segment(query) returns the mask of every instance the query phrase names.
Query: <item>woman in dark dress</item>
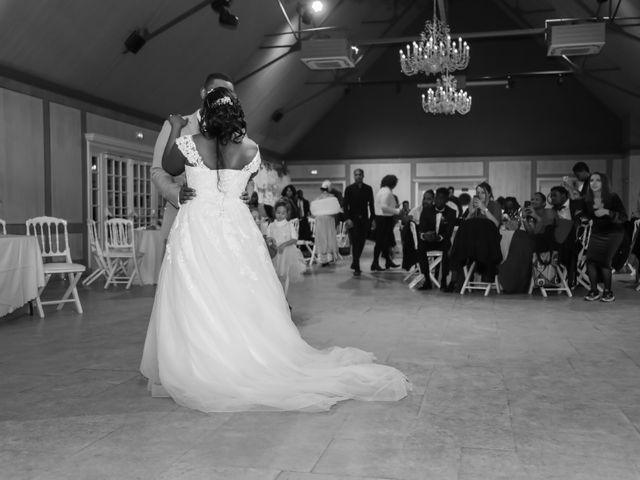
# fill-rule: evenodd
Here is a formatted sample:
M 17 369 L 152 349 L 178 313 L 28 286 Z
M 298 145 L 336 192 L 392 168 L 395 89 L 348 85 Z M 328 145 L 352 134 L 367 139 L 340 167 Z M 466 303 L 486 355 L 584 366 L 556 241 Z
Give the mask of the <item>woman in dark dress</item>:
M 590 291 L 584 298 L 588 301 L 596 301 L 611 302 L 615 300 L 612 290 L 612 259 L 622 241 L 624 233 L 623 224 L 627 219 L 626 209 L 617 193 L 611 192 L 606 175 L 595 171 L 589 178 L 589 187 L 585 197 L 585 213 L 592 222 L 591 232 L 587 249 L 587 271 L 590 282 Z M 604 287 L 602 295 L 597 291 L 598 279 L 602 280 Z

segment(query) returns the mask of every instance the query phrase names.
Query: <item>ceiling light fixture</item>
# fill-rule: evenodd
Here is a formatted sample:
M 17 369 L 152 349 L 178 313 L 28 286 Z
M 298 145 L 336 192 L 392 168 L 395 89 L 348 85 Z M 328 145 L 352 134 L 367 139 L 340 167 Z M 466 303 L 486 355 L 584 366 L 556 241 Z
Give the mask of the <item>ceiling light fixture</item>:
M 308 25 L 312 24 L 314 19 L 316 15 L 323 11 L 324 5 L 322 1 L 317 0 L 311 1 L 310 0 L 298 2 L 297 9 L 298 14 L 300 15 L 300 19 L 303 24 Z
M 451 40 L 449 25 L 437 17 L 436 6 L 436 0 L 433 1 L 433 20 L 425 22 L 425 29 L 420 35 L 420 41 L 406 46 L 406 52 L 399 50 L 401 69 L 404 74 L 410 76 L 423 71 L 426 75 L 439 73 L 445 71 L 452 71 L 465 69 L 468 65 L 470 57 L 470 50 L 468 44 L 459 38 L 457 43 Z
M 211 3 L 211 8 L 219 14 L 219 23 L 223 26 L 231 28 L 236 28 L 239 22 L 238 17 L 232 14 L 229 10 L 232 0 L 213 0 Z

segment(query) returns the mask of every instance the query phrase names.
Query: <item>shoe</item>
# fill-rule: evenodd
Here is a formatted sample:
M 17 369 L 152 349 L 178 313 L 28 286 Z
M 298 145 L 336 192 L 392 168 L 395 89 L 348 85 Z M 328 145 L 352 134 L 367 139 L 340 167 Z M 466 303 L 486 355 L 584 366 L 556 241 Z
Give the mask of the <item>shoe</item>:
M 356 265 L 352 263 L 350 266 L 350 269 L 355 270 L 359 270 L 358 266 L 356 266 Z
M 445 293 L 452 293 L 456 291 L 456 287 L 455 284 L 449 284 L 451 285 L 447 285 L 444 290 Z M 459 288 L 458 291 L 459 293 Z
M 327 267 L 329 266 L 329 262 L 325 262 L 327 263 L 323 263 L 322 262 L 321 267 Z
M 383 271 L 383 269 L 376 263 L 371 265 L 371 271 Z
M 601 302 L 604 302 L 609 303 L 615 301 L 615 297 L 612 291 L 604 291 L 600 299 Z
M 386 262 L 385 268 L 387 269 L 398 268 L 401 266 L 394 263 L 391 261 L 388 262 Z
M 357 277 L 359 277 L 361 274 L 361 270 L 357 269 L 355 271 L 354 269 L 353 275 Z
M 584 300 L 589 301 L 596 301 L 600 299 L 601 297 L 601 295 L 599 291 L 590 291 L 584 298 Z
M 423 290 L 421 291 L 428 290 L 432 290 L 432 284 L 427 284 L 425 283 L 420 287 L 416 290 Z

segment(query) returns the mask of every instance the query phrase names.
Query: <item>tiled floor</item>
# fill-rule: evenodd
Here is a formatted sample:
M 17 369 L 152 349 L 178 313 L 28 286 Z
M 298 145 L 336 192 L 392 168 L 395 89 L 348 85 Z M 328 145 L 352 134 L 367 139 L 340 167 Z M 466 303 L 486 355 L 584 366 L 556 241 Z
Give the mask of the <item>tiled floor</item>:
M 295 321 L 305 338 L 314 346 L 351 345 L 376 352 L 379 361 L 399 367 L 411 378 L 415 388 L 409 397 L 395 404 L 346 402 L 323 414 L 275 413 L 202 414 L 176 406 L 170 399 L 149 398 L 138 367 L 154 291 L 151 287 L 103 290 L 99 284 L 80 292 L 86 314 L 77 316 L 68 305 L 61 313 L 49 308 L 44 321 L 20 311 L 0 320 L 0 479 L 189 479 L 321 480 L 388 479 L 640 479 L 640 294 L 632 290 L 629 276 L 616 279 L 617 302 L 609 305 L 552 295 L 546 300 L 539 297 L 466 295 L 408 291 L 399 273 L 365 274 L 356 280 L 344 266 L 321 268 L 289 291 Z

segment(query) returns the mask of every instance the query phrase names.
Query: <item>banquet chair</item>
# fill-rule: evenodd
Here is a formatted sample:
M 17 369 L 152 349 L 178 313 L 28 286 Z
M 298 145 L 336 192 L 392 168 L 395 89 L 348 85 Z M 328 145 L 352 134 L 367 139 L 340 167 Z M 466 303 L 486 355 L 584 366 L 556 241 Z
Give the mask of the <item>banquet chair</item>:
M 530 296 L 533 292 L 534 288 L 539 288 L 543 297 L 548 298 L 547 292 L 551 291 L 555 291 L 559 293 L 565 292 L 570 299 L 573 295 L 567 279 L 568 275 L 567 267 L 558 261 L 558 252 L 549 252 L 543 252 L 542 254 L 534 253 L 532 257 L 532 270 L 531 279 L 528 292 Z M 540 255 L 547 254 L 550 260 L 548 263 L 541 262 Z M 537 275 L 544 269 L 549 269 L 543 276 Z M 548 280 L 554 280 L 550 284 Z
M 36 237 L 43 258 L 43 268 L 45 279 L 45 285 L 39 288 L 36 300 L 37 309 L 40 317 L 44 319 L 43 305 L 56 304 L 57 310 L 61 310 L 65 303 L 73 302 L 78 313 L 82 315 L 83 311 L 77 290 L 77 284 L 86 267 L 80 264 L 72 262 L 68 238 L 67 221 L 57 217 L 42 216 L 26 220 L 26 231 L 27 235 Z M 69 286 L 60 299 L 43 301 L 40 296 L 54 273 L 68 276 Z M 46 258 L 54 261 L 50 262 L 44 262 Z M 65 260 L 61 262 L 55 260 L 59 258 Z
M 337 231 L 336 236 L 337 244 L 338 246 L 337 259 L 342 261 L 343 257 L 340 252 L 340 248 L 344 248 L 344 246 L 348 244 L 349 240 L 348 234 L 348 230 L 345 225 L 345 222 L 341 221 L 338 225 L 336 231 Z
M 299 238 L 296 245 L 302 250 L 303 249 L 307 251 L 310 256 L 306 261 L 309 268 L 313 263 L 318 261 L 318 257 L 316 253 L 316 249 L 314 241 L 308 240 L 301 240 Z M 315 238 L 315 220 L 311 218 L 308 219 L 309 223 L 312 237 Z M 299 231 L 299 219 L 291 219 L 297 232 Z
M 129 289 L 135 277 L 140 278 L 138 263 L 138 254 L 136 254 L 134 228 L 133 221 L 128 219 L 115 218 L 105 221 L 105 244 L 104 255 L 106 260 L 107 270 L 107 278 L 104 288 L 106 289 L 111 284 L 126 284 L 126 289 Z M 128 268 L 130 262 L 133 268 Z
M 428 274 L 432 284 L 439 288 L 441 284 L 436 275 L 436 270 L 442 260 L 443 251 L 427 251 L 427 257 L 429 268 Z M 415 263 L 404 278 L 405 282 L 409 281 L 409 288 L 413 288 L 421 286 L 425 279 L 424 275 L 421 271 L 419 263 Z M 415 222 L 409 222 L 409 227 L 413 238 L 414 244 L 417 250 L 418 241 L 416 226 Z
M 588 290 L 590 290 L 590 283 L 587 271 L 587 248 L 590 236 L 592 223 L 590 220 L 589 223 L 581 225 L 578 229 L 578 236 L 580 247 L 577 258 L 576 274 L 577 274 L 576 282 Z
M 474 260 L 469 266 L 465 265 L 463 268 L 465 278 L 460 294 L 464 296 L 465 291 L 478 290 L 484 290 L 484 296 L 488 296 L 492 288 L 495 289 L 497 294 L 502 293 L 497 274 L 492 282 L 478 281 L 474 279 L 476 274 L 475 270 L 477 266 L 477 262 Z
M 0 220 L 0 234 L 4 235 L 8 234 L 6 232 L 6 224 L 5 220 L 1 219 Z
M 108 278 L 108 270 L 107 261 L 103 250 L 101 246 L 97 232 L 97 223 L 93 220 L 87 220 L 88 232 L 91 253 L 95 263 L 95 267 L 93 272 L 83 280 L 82 285 L 87 286 L 91 285 L 97 279 L 102 276 L 106 279 Z

